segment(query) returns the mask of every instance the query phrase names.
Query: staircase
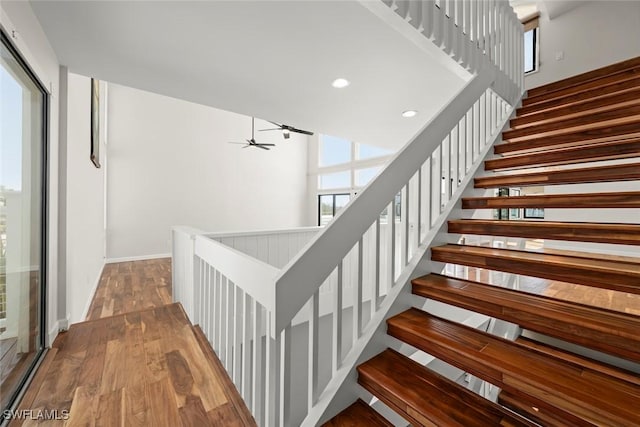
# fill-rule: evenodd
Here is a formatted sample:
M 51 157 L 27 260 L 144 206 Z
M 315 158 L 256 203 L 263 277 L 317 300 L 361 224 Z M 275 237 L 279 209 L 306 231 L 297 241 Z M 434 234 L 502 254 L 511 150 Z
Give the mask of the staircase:
M 640 426 L 640 359 L 640 316 L 446 275 L 434 273 L 412 280 L 413 307 L 387 319 L 387 334 L 501 389 L 496 402 L 484 398 L 390 348 L 358 366 L 358 383 L 412 425 L 441 426 L 540 425 L 567 426 Z M 597 192 L 572 191 L 581 184 L 640 180 L 640 148 L 640 57 L 530 90 L 495 150 L 496 158 L 485 160 L 485 175 L 474 179 L 475 189 L 490 189 L 504 187 L 561 186 L 563 193 L 502 197 L 463 197 L 462 210 L 472 214 L 476 210 L 539 208 L 568 212 L 582 219 L 582 209 L 617 209 L 640 208 L 640 186 L 627 185 L 626 191 L 612 191 L 614 185 Z M 447 244 L 431 248 L 431 261 L 564 282 L 629 294 L 640 294 L 640 258 L 599 253 L 544 249 L 539 251 L 458 244 Z M 447 232 L 457 235 L 499 236 L 558 241 L 587 242 L 585 247 L 607 248 L 609 244 L 625 246 L 631 255 L 640 243 L 640 217 L 629 223 L 598 222 L 597 210 L 589 222 L 471 219 L 450 219 Z M 518 325 L 524 333 L 513 341 L 430 314 L 415 307 L 423 307 L 425 297 Z M 391 425 L 377 412 L 360 399 L 324 425 Z M 586 351 L 571 352 L 534 338 L 542 335 L 593 350 L 599 360 L 585 357 Z M 603 360 L 626 361 L 636 373 L 602 361 Z

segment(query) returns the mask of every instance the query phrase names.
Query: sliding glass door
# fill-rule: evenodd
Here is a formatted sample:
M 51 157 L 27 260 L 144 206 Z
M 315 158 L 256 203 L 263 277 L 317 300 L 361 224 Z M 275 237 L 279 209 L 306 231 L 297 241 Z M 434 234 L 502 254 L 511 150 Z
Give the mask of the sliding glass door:
M 1 375 L 0 398 L 3 410 L 9 407 L 16 397 L 43 350 L 43 298 L 45 286 L 46 208 L 46 140 L 47 94 L 2 32 L 0 76 L 0 358 Z

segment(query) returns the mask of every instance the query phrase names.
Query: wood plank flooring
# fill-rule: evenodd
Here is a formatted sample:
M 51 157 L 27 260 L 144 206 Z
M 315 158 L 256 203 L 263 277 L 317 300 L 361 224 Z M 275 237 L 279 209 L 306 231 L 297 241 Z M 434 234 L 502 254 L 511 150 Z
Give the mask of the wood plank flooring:
M 90 310 L 88 321 L 72 325 L 68 332 L 60 334 L 20 405 L 20 409 L 58 411 L 58 415 L 69 413 L 68 420 L 41 420 L 13 421 L 11 425 L 102 426 L 255 426 L 255 422 L 211 350 L 206 348 L 197 328 L 190 323 L 180 304 L 171 304 L 170 259 L 110 264 L 106 266 Z

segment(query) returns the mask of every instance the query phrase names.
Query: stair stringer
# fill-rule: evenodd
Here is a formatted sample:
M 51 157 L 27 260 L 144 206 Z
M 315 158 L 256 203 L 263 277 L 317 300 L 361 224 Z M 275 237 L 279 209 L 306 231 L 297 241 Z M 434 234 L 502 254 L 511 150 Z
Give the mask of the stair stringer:
M 345 358 L 341 367 L 336 371 L 318 399 L 317 403 L 311 408 L 301 425 L 310 427 L 322 424 L 335 416 L 358 398 L 368 401 L 371 397 L 366 391 L 358 386 L 356 367 L 389 347 L 401 351 L 400 343 L 386 333 L 386 320 L 391 317 L 413 306 L 416 298 L 411 292 L 411 280 L 437 270 L 430 258 L 430 248 L 442 243 L 438 238 L 446 233 L 447 221 L 452 217 L 458 218 L 462 215 L 461 198 L 469 191 L 479 191 L 473 188 L 474 178 L 484 173 L 484 160 L 492 155 L 492 147 L 501 140 L 502 131 L 507 128 L 508 124 L 520 102 L 519 98 L 492 135 L 490 142 L 481 149 L 477 158 L 451 198 L 432 226 L 413 256 L 376 312 L 372 314 L 371 320 Z

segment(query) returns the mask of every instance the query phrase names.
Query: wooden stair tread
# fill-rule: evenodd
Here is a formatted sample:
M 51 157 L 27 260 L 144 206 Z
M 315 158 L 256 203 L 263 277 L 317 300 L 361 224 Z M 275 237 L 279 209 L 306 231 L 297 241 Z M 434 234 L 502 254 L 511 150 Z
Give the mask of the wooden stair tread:
M 522 426 L 532 426 L 533 424 L 428 369 L 391 349 L 387 349 L 381 353 L 358 367 L 358 382 L 409 421 L 415 425 L 481 427 L 499 425 Z
M 554 194 L 550 195 L 540 194 L 535 194 L 523 196 L 493 197 L 471 197 L 462 199 L 462 209 L 515 208 L 569 208 L 573 209 L 578 208 L 636 208 L 640 207 L 640 191 L 632 191 L 630 192 L 590 193 L 566 194 Z
M 588 116 L 584 116 L 569 118 L 558 120 L 552 122 L 536 124 L 531 126 L 510 129 L 503 132 L 502 137 L 504 141 L 513 141 L 520 138 L 538 136 L 548 136 L 563 133 L 579 131 L 608 126 L 625 123 L 633 120 L 633 116 L 640 115 L 640 104 L 635 103 L 622 108 L 616 108 L 596 113 L 592 112 Z
M 640 116 L 634 116 L 631 120 L 622 124 L 610 125 L 606 123 L 584 130 L 579 130 L 568 133 L 558 134 L 546 136 L 534 136 L 530 138 L 520 138 L 515 141 L 502 143 L 494 145 L 494 154 L 500 154 L 529 151 L 527 152 L 546 150 L 555 147 L 582 145 L 587 145 L 592 142 L 604 142 L 604 140 L 618 139 L 627 136 L 637 136 L 640 131 Z
M 499 170 L 543 166 L 559 165 L 584 162 L 627 158 L 640 156 L 640 138 L 625 138 L 617 140 L 590 144 L 586 146 L 578 146 L 559 148 L 543 152 L 525 153 L 500 158 L 485 160 L 485 170 Z
M 474 188 L 518 187 L 538 185 L 552 185 L 619 181 L 640 180 L 640 163 L 628 163 L 603 166 L 594 166 L 581 168 L 552 170 L 517 174 L 516 173 L 501 175 L 491 175 L 480 177 L 474 179 Z
M 433 316 L 416 309 L 410 309 L 387 320 L 389 334 L 440 359 L 508 391 L 522 392 L 545 401 L 562 411 L 599 425 L 640 425 L 640 413 L 637 409 L 640 396 L 640 387 L 558 358 L 531 351 L 516 343 L 452 322 Z
M 612 74 L 604 76 L 600 78 L 556 90 L 551 93 L 543 95 L 529 95 L 523 100 L 522 105 L 526 107 L 539 105 L 554 102 L 562 102 L 569 98 L 585 95 L 589 96 L 592 90 L 606 86 L 631 80 L 640 75 L 640 67 L 634 67 Z
M 550 254 L 504 249 L 449 244 L 431 248 L 431 260 L 469 266 L 560 281 L 573 283 L 632 293 L 640 294 L 640 264 L 631 262 L 599 259 L 597 253 L 591 258 L 557 254 Z
M 564 88 L 581 84 L 588 81 L 591 81 L 630 69 L 640 67 L 640 56 L 639 56 L 602 67 L 560 80 L 533 88 L 528 90 L 527 95 L 533 97 L 551 93 Z
M 485 284 L 453 278 L 435 274 L 431 274 L 412 281 L 413 294 L 433 299 L 517 324 L 525 328 L 621 357 L 640 362 L 640 316 L 628 315 L 617 312 L 538 295 L 530 294 Z
M 640 96 L 640 78 L 639 76 L 637 86 L 610 93 L 597 97 L 584 100 L 565 106 L 559 106 L 535 112 L 529 114 L 519 115 L 510 120 L 510 125 L 513 129 L 531 126 L 538 124 L 549 123 L 566 119 L 586 116 L 595 112 L 603 112 L 631 105 L 635 105 L 639 102 Z
M 545 111 L 551 111 L 557 108 L 566 108 L 599 98 L 609 96 L 613 94 L 637 88 L 640 84 L 640 75 L 632 73 L 628 75 L 626 79 L 609 81 L 608 83 L 585 92 L 582 92 L 571 95 L 553 99 L 521 107 L 516 110 L 516 116 L 521 117 L 532 114 L 536 114 Z
M 520 336 L 515 341 L 519 344 L 535 351 L 561 358 L 581 365 L 602 373 L 606 375 L 612 376 L 640 387 L 640 374 L 635 373 L 618 367 L 601 362 L 567 351 L 548 345 L 539 342 L 525 337 Z
M 327 422 L 323 424 L 323 427 L 356 427 L 361 426 L 365 427 L 369 426 L 380 427 L 393 427 L 393 424 L 388 421 L 370 406 L 360 399 L 358 400 Z
M 498 220 L 461 219 L 448 221 L 448 233 L 483 235 L 560 240 L 620 244 L 633 245 L 640 245 L 640 224 L 602 223 L 570 222 Z
M 543 401 L 532 397 L 523 393 L 508 392 L 507 390 L 501 390 L 498 396 L 497 402 L 501 405 L 520 415 L 540 424 L 542 426 L 567 427 L 592 427 L 596 425 L 586 421 L 565 412 L 558 413 L 557 409 Z

